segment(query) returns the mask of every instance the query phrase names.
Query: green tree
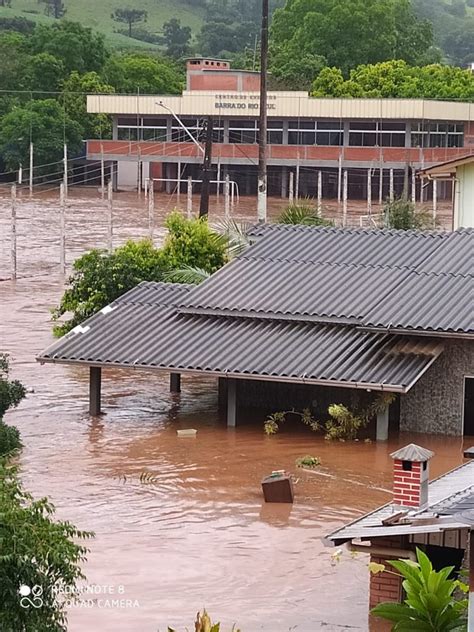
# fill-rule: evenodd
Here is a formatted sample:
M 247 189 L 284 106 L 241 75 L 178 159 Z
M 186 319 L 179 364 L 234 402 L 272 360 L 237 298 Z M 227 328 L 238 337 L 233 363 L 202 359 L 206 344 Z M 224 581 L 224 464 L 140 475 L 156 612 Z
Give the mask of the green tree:
M 77 581 L 84 578 L 80 565 L 86 560 L 87 548 L 76 541 L 92 537 L 92 533 L 78 530 L 70 522 L 54 520 L 54 508 L 46 498 L 35 500 L 23 489 L 15 468 L 0 460 L 0 540 L 2 544 L 0 559 L 0 629 L 7 632 L 65 632 L 67 628 L 67 612 L 61 596 L 74 590 Z M 34 599 L 36 594 L 41 599 L 41 607 L 22 608 L 21 601 L 22 595 Z
M 453 594 L 458 587 L 465 591 L 469 588 L 451 577 L 454 570 L 453 566 L 443 568 L 438 572 L 434 570 L 428 556 L 417 548 L 417 563 L 407 560 L 389 561 L 390 565 L 394 567 L 404 579 L 403 586 L 406 596 L 403 604 L 389 602 L 380 604 L 371 610 L 372 615 L 394 622 L 393 632 L 413 632 L 417 630 L 424 630 L 428 632 L 467 632 L 467 599 L 456 600 Z M 371 568 L 372 572 L 378 572 L 386 570 L 383 565 L 372 564 Z
M 106 82 L 115 88 L 117 93 L 135 93 L 139 92 L 143 94 L 180 94 L 184 85 L 184 77 L 181 70 L 171 61 L 161 58 L 139 53 L 128 53 L 111 57 L 106 64 L 103 72 L 103 76 Z
M 79 123 L 83 131 L 84 138 L 88 139 L 95 138 L 110 138 L 112 125 L 110 116 L 103 114 L 91 114 L 87 112 L 87 94 L 110 94 L 114 92 L 114 88 L 102 80 L 99 74 L 92 72 L 81 74 L 74 70 L 64 82 L 62 87 L 63 93 L 61 100 L 69 117 Z
M 59 19 L 63 17 L 66 13 L 66 8 L 62 0 L 39 0 L 45 4 L 45 11 L 46 15 Z
M 319 74 L 326 64 L 326 60 L 323 56 L 310 53 L 306 53 L 299 56 L 295 56 L 288 52 L 287 47 L 282 47 L 274 46 L 272 51 L 271 64 L 271 69 L 272 77 L 277 81 L 277 88 L 280 86 L 285 89 L 298 90 L 309 90 L 315 77 Z
M 181 26 L 180 20 L 173 18 L 163 24 L 163 37 L 166 48 L 166 53 L 171 57 L 179 59 L 188 53 L 190 49 L 191 32 L 191 28 L 187 26 Z
M 361 65 L 350 72 L 349 79 L 345 80 L 340 70 L 336 68 L 324 68 L 313 83 L 312 96 L 351 97 L 390 98 L 418 98 L 474 100 L 474 75 L 468 70 L 446 65 L 436 64 L 421 67 L 415 66 L 409 66 L 404 60 L 394 60 L 377 64 Z
M 271 28 L 271 50 L 283 49 L 286 55 L 294 57 L 309 55 L 325 57 L 329 65 L 339 67 L 345 73 L 357 65 L 377 62 L 398 57 L 415 64 L 433 43 L 433 36 L 430 25 L 427 21 L 419 20 L 412 10 L 409 0 L 287 0 L 285 7 L 275 11 Z
M 8 355 L 4 353 L 0 353 L 0 421 L 3 420 L 4 415 L 9 409 L 17 406 L 23 400 L 26 395 L 26 389 L 22 383 L 17 380 L 10 380 L 10 372 Z
M 4 32 L 0 34 L 0 57 L 1 61 L 0 68 L 0 83 L 2 90 L 6 91 L 13 90 L 26 90 L 29 88 L 28 67 L 29 62 L 28 41 L 24 35 L 14 32 Z
M 105 46 L 104 35 L 87 28 L 76 22 L 60 21 L 50 26 L 44 25 L 38 25 L 28 41 L 28 45 L 32 54 L 47 53 L 62 61 L 66 75 L 75 70 L 81 73 L 92 71 L 100 72 L 109 54 Z
M 132 35 L 132 29 L 133 25 L 139 22 L 146 22 L 147 18 L 147 11 L 138 9 L 128 8 L 117 8 L 112 14 L 111 16 L 114 21 L 125 23 L 128 25 L 128 35 L 131 39 Z
M 31 57 L 28 63 L 28 69 L 29 87 L 32 91 L 55 92 L 59 90 L 65 74 L 64 66 L 63 62 L 49 53 L 44 52 L 35 55 Z
M 64 111 L 60 104 L 54 99 L 27 102 L 26 106 L 16 108 L 4 116 L 0 125 L 0 153 L 8 169 L 17 169 L 20 163 L 28 164 L 30 137 L 34 144 L 37 165 L 48 164 L 62 160 L 63 154 L 63 143 L 67 143 L 70 154 L 78 152 L 82 146 L 82 130 L 79 124 L 71 119 Z

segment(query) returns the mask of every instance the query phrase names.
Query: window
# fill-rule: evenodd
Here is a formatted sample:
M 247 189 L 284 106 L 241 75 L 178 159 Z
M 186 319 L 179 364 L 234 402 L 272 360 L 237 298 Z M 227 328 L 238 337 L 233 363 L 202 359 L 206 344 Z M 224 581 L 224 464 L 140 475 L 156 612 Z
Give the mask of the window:
M 390 122 L 366 121 L 364 122 L 351 122 L 349 132 L 349 145 L 354 146 L 364 146 L 401 147 L 405 146 L 405 122 Z
M 343 137 L 343 131 L 342 124 L 334 121 L 327 122 L 323 121 L 307 120 L 302 120 L 289 122 L 288 140 L 289 144 L 300 145 L 342 145 Z
M 283 121 L 277 121 L 269 120 L 267 124 L 267 142 L 270 144 L 283 144 Z
M 256 120 L 238 120 L 234 119 L 229 121 L 229 143 L 246 144 L 252 144 L 257 142 L 257 135 L 258 129 Z
M 413 147 L 429 147 L 433 148 L 448 147 L 463 147 L 464 143 L 464 124 L 431 123 L 423 123 L 419 122 L 412 124 L 411 143 Z

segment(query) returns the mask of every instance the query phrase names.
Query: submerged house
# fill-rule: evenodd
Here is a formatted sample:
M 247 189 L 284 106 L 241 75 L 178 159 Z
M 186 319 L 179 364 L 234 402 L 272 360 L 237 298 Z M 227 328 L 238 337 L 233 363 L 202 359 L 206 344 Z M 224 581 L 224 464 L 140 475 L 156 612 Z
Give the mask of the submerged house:
M 251 230 L 252 245 L 199 286 L 145 282 L 131 290 L 46 349 L 37 359 L 42 363 L 55 362 L 90 367 L 90 414 L 100 413 L 101 372 L 113 367 L 170 372 L 172 390 L 180 390 L 180 374 L 197 374 L 218 377 L 220 395 L 226 398 L 228 426 L 239 425 L 239 410 L 244 406 L 262 406 L 275 411 L 287 407 L 310 407 L 317 414 L 323 413 L 331 402 L 353 404 L 384 391 L 396 394 L 395 401 L 377 416 L 376 439 L 386 440 L 391 429 L 459 435 L 474 435 L 474 229 L 460 229 L 452 233 L 329 228 L 280 225 L 260 226 Z
M 350 550 L 368 554 L 372 563 L 384 565 L 386 569 L 370 576 L 369 607 L 372 608 L 382 602 L 401 602 L 405 598 L 401 577 L 387 562 L 396 559 L 415 559 L 416 548 L 422 549 L 429 557 L 435 570 L 454 565 L 456 572 L 462 568 L 469 569 L 469 613 L 468 632 L 474 629 L 474 447 L 465 451 L 464 455 L 469 461 L 429 483 L 429 462 L 435 453 L 416 445 L 411 444 L 391 454 L 394 462 L 393 471 L 393 497 L 391 502 L 363 516 L 331 533 L 326 539 L 333 546 L 347 545 Z M 383 632 L 391 630 L 392 624 L 370 616 L 370 631 Z

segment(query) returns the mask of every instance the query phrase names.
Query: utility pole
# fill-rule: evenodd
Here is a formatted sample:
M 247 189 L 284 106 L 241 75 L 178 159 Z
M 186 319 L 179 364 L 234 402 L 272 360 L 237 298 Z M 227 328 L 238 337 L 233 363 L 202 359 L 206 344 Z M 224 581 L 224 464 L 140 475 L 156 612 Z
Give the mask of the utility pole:
M 211 172 L 212 152 L 213 118 L 208 116 L 206 124 L 206 135 L 205 150 L 202 171 L 202 181 L 200 202 L 199 217 L 207 217 L 209 210 L 209 189 Z
M 268 54 L 268 22 L 269 4 L 268 0 L 262 0 L 261 44 L 260 91 L 259 137 L 258 187 L 257 215 L 259 222 L 265 222 L 267 218 L 267 159 L 266 155 L 267 145 L 267 76 Z

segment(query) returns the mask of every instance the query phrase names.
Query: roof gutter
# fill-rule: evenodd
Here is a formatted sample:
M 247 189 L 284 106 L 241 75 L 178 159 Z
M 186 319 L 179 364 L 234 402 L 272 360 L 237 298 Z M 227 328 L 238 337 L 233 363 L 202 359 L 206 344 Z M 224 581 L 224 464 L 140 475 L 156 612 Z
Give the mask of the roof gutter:
M 384 547 L 380 546 L 355 544 L 351 541 L 346 543 L 346 547 L 352 552 L 363 553 L 374 555 L 384 558 L 394 558 L 409 559 L 416 562 L 416 555 L 414 551 L 404 549 Z
M 334 380 L 310 379 L 304 376 L 300 377 L 291 377 L 267 375 L 244 374 L 227 371 L 221 371 L 201 369 L 202 370 L 184 368 L 177 366 L 172 367 L 133 365 L 124 364 L 116 362 L 102 362 L 79 360 L 67 360 L 37 356 L 35 360 L 41 364 L 45 363 L 108 368 L 114 368 L 151 371 L 177 372 L 182 373 L 205 375 L 216 377 L 230 378 L 235 379 L 246 379 L 258 381 L 267 381 L 318 385 L 323 386 L 332 386 L 352 389 L 382 391 L 386 392 L 403 393 L 407 393 L 410 388 L 406 386 L 381 383 L 350 382 Z

